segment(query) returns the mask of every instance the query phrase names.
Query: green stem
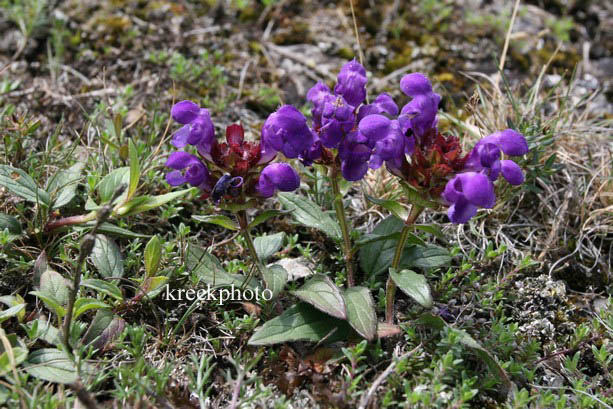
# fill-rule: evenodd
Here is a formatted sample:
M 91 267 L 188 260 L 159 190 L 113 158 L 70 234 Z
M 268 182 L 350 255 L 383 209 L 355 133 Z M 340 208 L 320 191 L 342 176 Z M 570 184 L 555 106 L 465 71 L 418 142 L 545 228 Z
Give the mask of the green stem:
M 331 170 L 330 180 L 331 179 L 334 195 L 335 196 L 333 202 L 337 217 L 340 225 L 343 238 L 343 247 L 347 271 L 347 286 L 352 288 L 355 284 L 353 256 L 353 252 L 349 228 L 340 190 L 339 181 L 340 177 L 336 167 Z
M 421 213 L 423 208 L 416 205 L 413 205 L 402 230 L 401 235 L 397 244 L 391 266 L 390 268 L 397 269 L 400 263 L 405 245 L 413 224 Z M 386 287 L 386 323 L 393 324 L 394 318 L 394 300 L 396 289 L 396 284 L 389 275 L 388 277 Z
M 242 234 L 247 244 L 248 250 L 253 263 L 255 264 L 259 272 L 261 273 L 261 262 L 258 255 L 253 242 L 252 238 L 250 234 L 250 229 L 248 223 L 246 211 L 242 210 L 236 213 L 236 214 Z

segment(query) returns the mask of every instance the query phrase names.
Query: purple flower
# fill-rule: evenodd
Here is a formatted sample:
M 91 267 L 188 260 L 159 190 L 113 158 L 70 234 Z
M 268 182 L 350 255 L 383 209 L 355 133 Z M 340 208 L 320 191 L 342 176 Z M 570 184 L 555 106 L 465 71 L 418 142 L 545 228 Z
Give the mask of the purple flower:
M 386 93 L 381 93 L 372 103 L 367 105 L 363 105 L 359 110 L 358 115 L 358 122 L 362 120 L 366 116 L 374 114 L 388 114 L 391 116 L 396 117 L 398 114 L 398 108 L 392 97 Z
M 359 106 L 364 100 L 366 96 L 366 90 L 365 86 L 367 81 L 366 71 L 362 65 L 355 60 L 352 60 L 343 66 L 337 78 L 337 83 L 334 89 L 335 94 L 342 96 L 347 103 L 352 106 L 355 107 Z
M 171 110 L 171 115 L 174 120 L 185 125 L 173 134 L 172 144 L 178 148 L 182 148 L 188 144 L 196 146 L 201 154 L 205 157 L 210 159 L 210 151 L 215 139 L 215 130 L 208 109 L 200 108 L 194 102 L 186 100 L 176 103 Z
M 485 174 L 474 172 L 465 172 L 457 175 L 447 183 L 443 195 L 444 199 L 451 204 L 448 213 L 449 219 L 454 223 L 459 224 L 466 223 L 469 219 L 475 215 L 479 207 L 488 208 L 492 208 L 495 203 L 495 197 L 493 185 L 489 178 Z
M 509 129 L 497 132 L 483 138 L 478 142 L 470 153 L 465 165 L 465 169 L 486 174 L 494 182 L 500 174 L 512 185 L 520 185 L 524 180 L 524 176 L 520 167 L 513 160 L 500 160 L 501 152 L 511 156 L 520 156 L 526 154 L 529 149 L 524 136 L 514 130 Z
M 262 170 L 257 183 L 256 189 L 260 195 L 265 198 L 272 197 L 277 190 L 285 192 L 293 191 L 299 188 L 300 184 L 300 180 L 296 171 L 289 165 L 285 163 L 273 163 L 268 165 Z
M 359 180 L 365 175 L 369 168 L 368 163 L 372 151 L 368 145 L 368 138 L 359 132 L 352 132 L 347 135 L 339 146 L 338 153 L 341 160 L 341 172 L 344 178 L 349 181 L 355 181 Z
M 400 129 L 400 126 L 397 120 L 391 120 L 382 115 L 375 114 L 367 116 L 359 122 L 359 130 L 368 140 L 368 144 L 372 149 L 372 153 L 369 163 L 369 167 L 375 169 L 379 168 L 385 161 L 391 161 L 397 158 L 402 157 L 405 153 L 405 144 L 409 142 L 409 138 L 405 138 Z M 411 142 L 414 139 L 410 138 Z
M 296 158 L 303 152 L 313 143 L 313 136 L 307 124 L 307 121 L 303 114 L 294 107 L 290 105 L 286 105 L 281 107 L 275 112 L 268 117 L 262 129 L 262 150 L 260 163 L 265 163 L 271 160 L 275 156 L 276 152 L 281 151 L 287 158 Z
M 206 166 L 196 156 L 183 151 L 179 151 L 171 154 L 165 164 L 165 166 L 175 169 L 166 175 L 166 179 L 169 184 L 173 186 L 180 185 L 187 182 L 193 186 L 198 187 L 207 192 L 211 190 L 210 181 L 210 175 Z
M 300 158 L 302 162 L 305 166 L 309 166 L 316 160 L 320 159 L 322 155 L 322 145 L 321 141 L 319 137 L 316 133 L 312 131 L 313 139 L 313 143 L 306 150 L 301 153 Z
M 401 116 L 405 116 L 405 120 L 401 121 L 402 127 L 402 131 L 406 134 L 407 130 L 411 129 L 416 136 L 421 137 L 430 129 L 435 127 L 437 122 L 436 115 L 440 101 L 440 95 L 433 91 L 430 81 L 422 73 L 412 73 L 406 75 L 401 79 L 400 86 L 402 91 L 407 95 L 413 98 L 410 102 L 403 107 L 401 111 Z
M 341 96 L 335 97 L 331 95 L 324 98 L 321 120 L 321 127 L 319 131 L 320 138 L 323 145 L 328 148 L 336 148 L 346 134 L 353 129 L 355 122 L 354 108 L 350 106 Z

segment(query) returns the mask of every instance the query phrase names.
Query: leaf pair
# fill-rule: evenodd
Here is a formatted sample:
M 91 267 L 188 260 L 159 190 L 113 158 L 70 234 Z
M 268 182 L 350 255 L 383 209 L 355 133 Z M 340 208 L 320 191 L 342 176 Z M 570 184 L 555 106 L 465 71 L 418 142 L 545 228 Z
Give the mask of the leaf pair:
M 298 340 L 320 341 L 331 336 L 345 339 L 353 333 L 352 329 L 365 338 L 371 340 L 375 339 L 377 332 L 377 323 L 374 302 L 367 288 L 361 287 L 354 287 L 342 291 L 326 276 L 318 274 L 310 279 L 300 288 L 291 293 L 303 301 L 295 306 L 285 311 L 282 315 L 267 322 L 260 328 L 256 332 L 248 342 L 253 345 L 261 345 Z

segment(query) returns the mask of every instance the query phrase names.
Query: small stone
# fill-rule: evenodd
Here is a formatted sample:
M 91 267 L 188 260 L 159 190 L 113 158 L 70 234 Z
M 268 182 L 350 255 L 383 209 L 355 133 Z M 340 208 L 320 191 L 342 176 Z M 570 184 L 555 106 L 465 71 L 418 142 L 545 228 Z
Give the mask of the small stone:
M 314 266 L 310 263 L 303 257 L 297 258 L 285 258 L 278 261 L 267 266 L 269 267 L 276 264 L 282 266 L 288 273 L 288 281 L 293 281 L 302 278 L 307 277 L 314 274 Z

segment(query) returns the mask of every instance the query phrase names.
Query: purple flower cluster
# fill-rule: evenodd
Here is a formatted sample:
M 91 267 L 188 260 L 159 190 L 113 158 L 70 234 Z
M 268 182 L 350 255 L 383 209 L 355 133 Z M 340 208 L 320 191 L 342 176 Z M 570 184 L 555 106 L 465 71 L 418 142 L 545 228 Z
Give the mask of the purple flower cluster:
M 225 197 L 239 203 L 245 202 L 246 196 L 269 197 L 273 196 L 277 190 L 284 191 L 294 191 L 300 186 L 299 174 L 289 165 L 284 163 L 270 163 L 275 157 L 278 150 L 291 152 L 287 134 L 280 133 L 276 139 L 271 139 L 263 144 L 245 141 L 243 128 L 239 125 L 230 125 L 226 130 L 226 142 L 220 142 L 215 137 L 215 129 L 211 120 L 209 111 L 200 107 L 192 101 L 181 101 L 174 105 L 171 111 L 172 118 L 183 126 L 173 135 L 172 144 L 179 149 L 191 145 L 195 147 L 200 157 L 184 151 L 172 152 L 165 165 L 173 170 L 166 175 L 167 182 L 173 186 L 188 183 L 201 189 L 206 197 L 211 196 L 216 203 Z M 298 135 L 301 129 L 288 127 L 290 135 Z M 301 146 L 300 151 L 306 149 L 311 141 L 305 140 Z M 308 137 L 311 132 L 306 128 Z
M 410 100 L 400 109 L 389 93 L 381 93 L 369 104 L 365 103 L 367 76 L 363 66 L 354 60 L 343 65 L 333 90 L 320 81 L 308 91 L 306 98 L 312 105 L 312 120 L 310 126 L 304 114 L 290 104 L 282 106 L 268 117 L 262 129 L 260 143 L 245 142 L 242 126 L 234 125 L 227 128 L 225 143 L 217 141 L 209 112 L 190 101 L 181 101 L 172 108 L 172 118 L 184 126 L 174 134 L 172 144 L 180 149 L 192 144 L 197 150 L 201 158 L 186 152 L 174 152 L 165 164 L 173 169 L 166 177 L 171 186 L 188 182 L 208 193 L 215 192 L 214 201 L 220 191 L 235 196 L 243 194 L 270 197 L 278 190 L 289 191 L 297 189 L 300 183 L 297 172 L 286 163 L 270 163 L 279 152 L 289 159 L 299 158 L 307 167 L 315 162 L 338 169 L 347 181 L 358 181 L 370 170 L 384 166 L 430 199 L 442 198 L 449 206 L 449 219 L 455 223 L 465 223 L 476 214 L 478 207 L 491 208 L 496 203 L 493 183 L 501 175 L 512 185 L 523 184 L 524 176 L 519 166 L 511 160 L 503 159 L 501 155 L 520 156 L 529 152 L 524 136 L 510 129 L 494 133 L 480 140 L 467 156 L 462 154 L 461 143 L 455 135 L 442 135 L 437 128 L 437 111 L 441 99 L 426 76 L 420 73 L 406 74 L 400 81 L 400 89 Z
M 525 178 L 520 167 L 513 160 L 501 160 L 501 153 L 511 156 L 521 156 L 529 152 L 528 146 L 524 136 L 513 130 L 508 129 L 491 134 L 483 138 L 474 146 L 465 163 L 463 172 L 458 174 L 447 183 L 443 195 L 444 199 L 450 204 L 448 215 L 452 223 L 465 223 L 476 214 L 478 207 L 491 208 L 496 204 L 493 183 L 501 175 L 512 185 L 521 185 Z

